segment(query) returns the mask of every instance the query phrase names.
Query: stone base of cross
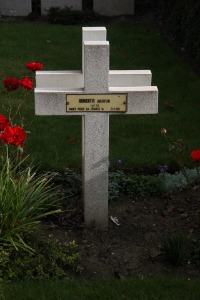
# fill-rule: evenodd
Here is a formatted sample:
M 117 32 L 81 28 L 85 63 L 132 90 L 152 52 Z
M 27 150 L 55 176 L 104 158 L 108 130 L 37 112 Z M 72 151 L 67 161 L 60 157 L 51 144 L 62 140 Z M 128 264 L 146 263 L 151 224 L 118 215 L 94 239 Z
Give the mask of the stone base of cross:
M 85 225 L 89 226 L 93 224 L 100 230 L 106 230 L 108 225 L 108 179 L 109 157 L 109 116 L 112 114 L 154 114 L 158 113 L 158 91 L 157 87 L 151 85 L 151 72 L 148 70 L 132 71 L 134 70 L 120 71 L 109 71 L 109 43 L 106 39 L 106 27 L 82 27 L 83 44 L 82 51 L 82 71 L 40 71 L 36 72 L 35 104 L 35 111 L 36 115 L 64 115 L 68 116 L 75 115 L 82 115 L 82 162 L 83 184 L 84 211 Z

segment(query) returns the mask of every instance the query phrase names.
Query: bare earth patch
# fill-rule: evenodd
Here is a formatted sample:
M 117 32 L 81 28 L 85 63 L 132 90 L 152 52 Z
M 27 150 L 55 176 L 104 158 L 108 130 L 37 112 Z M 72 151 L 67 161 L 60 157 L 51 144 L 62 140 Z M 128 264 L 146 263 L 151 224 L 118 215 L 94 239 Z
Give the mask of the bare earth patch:
M 191 253 L 200 236 L 200 187 L 193 191 L 192 195 L 186 191 L 174 193 L 169 196 L 161 198 L 139 199 L 132 199 L 122 194 L 117 201 L 113 201 L 109 206 L 109 217 L 117 217 L 120 224 L 119 226 L 109 220 L 108 232 L 100 232 L 94 228 L 85 228 L 83 220 L 83 209 L 80 198 L 67 199 L 65 205 L 66 212 L 48 222 L 52 228 L 46 228 L 46 226 L 42 226 L 41 231 L 42 236 L 48 240 L 55 240 L 62 243 L 74 240 L 77 242 L 82 259 L 82 264 L 83 270 L 81 277 L 85 278 L 104 277 L 114 277 L 121 278 L 129 276 L 179 275 L 181 276 L 196 277 L 200 275 L 200 269 L 196 262 L 189 258 L 184 265 L 175 267 L 169 264 L 166 259 L 162 245 L 162 237 L 178 230 L 185 234 L 189 237 L 189 249 Z

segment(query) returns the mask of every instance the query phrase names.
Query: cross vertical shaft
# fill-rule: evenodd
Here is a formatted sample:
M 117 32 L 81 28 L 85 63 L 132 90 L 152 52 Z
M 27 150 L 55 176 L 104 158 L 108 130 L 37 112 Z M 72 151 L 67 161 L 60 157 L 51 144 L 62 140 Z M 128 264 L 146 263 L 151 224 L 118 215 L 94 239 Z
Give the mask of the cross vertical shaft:
M 103 113 L 95 113 L 91 112 L 83 116 L 82 127 L 82 160 L 83 164 L 82 169 L 84 186 L 83 190 L 85 223 L 87 227 L 94 222 L 98 229 L 105 230 L 108 224 L 108 169 L 109 139 L 109 114 Z M 84 42 L 84 81 L 85 93 L 91 94 L 100 93 L 108 93 L 109 56 L 109 42 Z

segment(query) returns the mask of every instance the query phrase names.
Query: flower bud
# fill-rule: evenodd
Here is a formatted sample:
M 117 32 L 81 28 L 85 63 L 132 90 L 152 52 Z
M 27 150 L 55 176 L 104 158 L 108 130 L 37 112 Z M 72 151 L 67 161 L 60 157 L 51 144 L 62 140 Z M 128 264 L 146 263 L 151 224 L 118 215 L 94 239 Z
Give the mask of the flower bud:
M 161 134 L 166 134 L 167 132 L 166 128 L 161 128 Z

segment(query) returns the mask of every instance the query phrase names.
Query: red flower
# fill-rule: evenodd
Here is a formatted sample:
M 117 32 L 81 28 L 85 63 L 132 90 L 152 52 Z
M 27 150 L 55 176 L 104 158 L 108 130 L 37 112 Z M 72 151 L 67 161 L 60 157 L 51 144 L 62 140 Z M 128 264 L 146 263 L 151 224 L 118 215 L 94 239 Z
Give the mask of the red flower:
M 5 143 L 10 144 L 15 146 L 19 146 L 19 145 L 23 144 L 24 141 L 26 137 L 26 133 L 25 132 L 21 127 L 17 126 L 12 127 L 10 126 L 6 126 L 2 132 L 0 134 L 0 139 Z
M 0 131 L 5 130 L 3 129 L 7 126 L 10 126 L 10 122 L 9 119 L 8 119 L 4 116 L 1 114 L 0 115 Z
M 198 150 L 193 150 L 190 155 L 193 161 L 200 162 L 200 149 L 196 149 Z
M 23 77 L 19 82 L 22 88 L 25 89 L 32 90 L 33 88 L 33 82 L 27 77 Z
M 3 83 L 5 88 L 8 90 L 6 91 L 13 91 L 19 88 L 20 84 L 18 80 L 15 78 L 9 77 L 5 79 L 4 79 Z
M 32 71 L 37 71 L 43 69 L 43 64 L 42 64 L 38 62 L 30 62 L 26 64 L 27 69 L 28 69 Z
M 75 139 L 73 138 L 71 138 L 67 140 L 70 144 L 71 143 L 75 142 Z

